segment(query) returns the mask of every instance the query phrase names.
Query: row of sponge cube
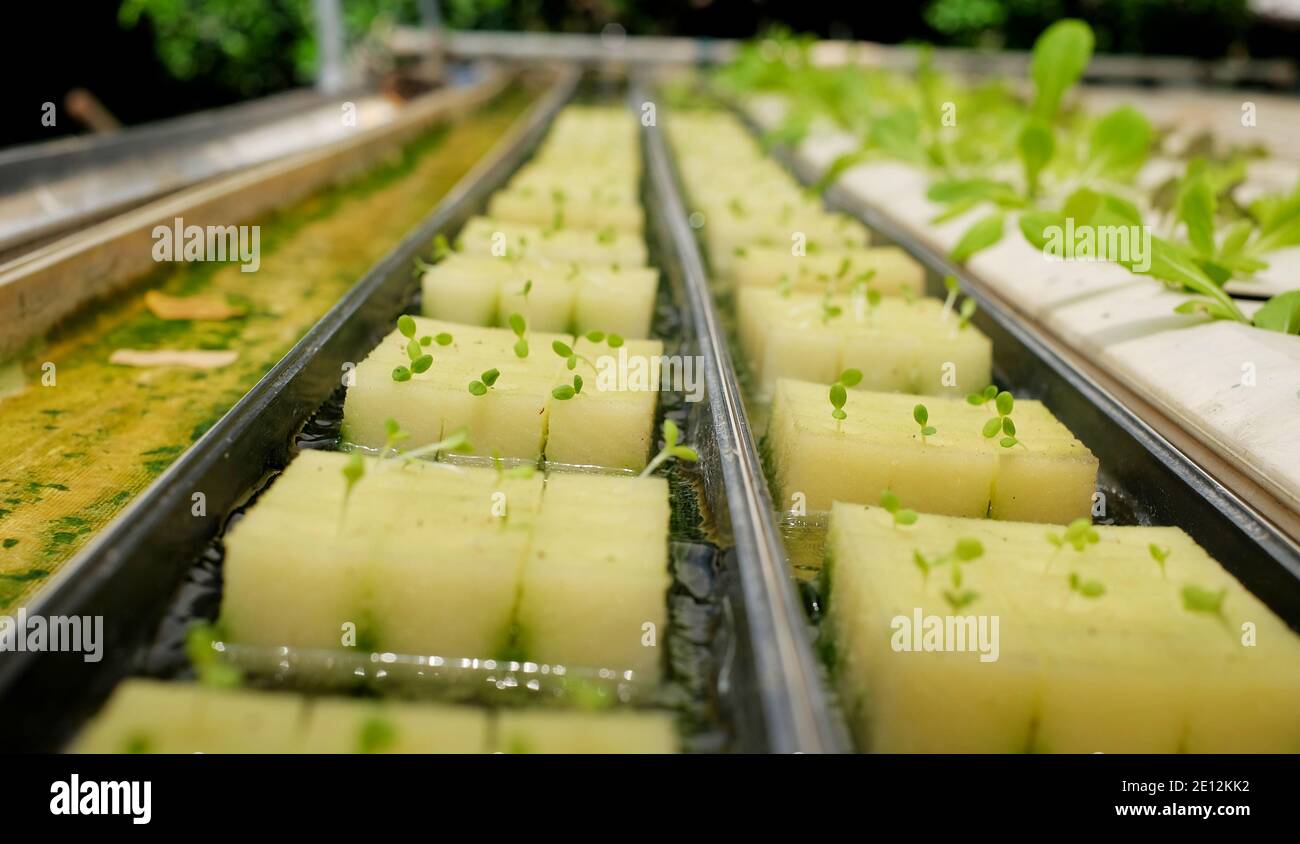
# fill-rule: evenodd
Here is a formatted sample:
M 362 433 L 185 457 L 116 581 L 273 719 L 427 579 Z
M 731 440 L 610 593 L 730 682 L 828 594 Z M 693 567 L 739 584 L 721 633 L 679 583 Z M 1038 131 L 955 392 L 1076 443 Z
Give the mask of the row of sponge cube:
M 1063 524 L 1089 515 L 1099 462 L 1039 401 L 1016 400 L 1012 414 L 1021 446 L 1000 446 L 1001 435 L 985 439 L 982 428 L 997 412 L 956 399 L 922 397 L 848 390 L 844 420 L 833 419 L 827 386 L 785 379 L 779 381 L 773 400 L 765 443 L 774 487 L 782 505 L 789 508 L 802 502 L 808 511 L 827 511 L 835 501 L 874 505 L 888 489 L 908 507 L 926 513 Z M 934 434 L 923 438 L 912 414 L 916 405 L 924 402 Z
M 924 271 L 920 264 L 905 251 L 895 246 L 866 247 L 822 251 L 803 255 L 793 254 L 788 246 L 777 247 L 749 245 L 732 262 L 732 278 L 737 286 L 765 287 L 807 293 L 850 293 L 856 280 L 863 280 L 874 291 L 884 296 L 920 297 L 924 289 Z
M 769 159 L 733 118 L 710 112 L 676 114 L 668 126 L 682 175 L 693 205 L 703 214 L 703 232 L 713 270 L 724 283 L 732 278 L 752 248 L 769 249 L 797 257 L 832 251 L 861 249 L 867 242 L 867 231 L 851 217 L 825 211 L 816 200 L 810 199 L 790 175 Z
M 647 248 L 639 232 L 631 232 L 608 226 L 598 229 L 566 228 L 560 229 L 485 217 L 475 217 L 466 224 L 457 240 L 457 250 L 470 254 L 487 256 L 505 260 L 535 260 L 566 264 L 570 262 L 589 263 L 607 267 L 641 267 L 647 264 Z
M 830 384 L 846 369 L 858 369 L 863 375 L 859 389 L 933 395 L 964 396 L 982 389 L 991 381 L 992 343 L 972 325 L 965 325 L 935 299 L 881 298 L 874 306 L 863 293 L 829 297 L 803 293 L 787 293 L 771 288 L 750 287 L 738 290 L 736 298 L 738 340 L 750 367 L 757 377 L 759 394 L 769 395 L 779 377 L 787 377 Z
M 386 441 L 386 420 L 396 420 L 411 436 L 402 446 L 408 448 L 435 443 L 464 428 L 476 453 L 576 465 L 639 470 L 645 466 L 652 441 L 659 386 L 614 379 L 622 359 L 645 361 L 662 359 L 662 342 L 651 340 L 628 340 L 617 351 L 589 339 L 526 331 L 527 357 L 517 357 L 517 335 L 506 329 L 473 327 L 415 317 L 417 338 L 451 334 L 450 345 L 426 347 L 435 360 L 430 368 L 403 381 L 394 380 L 393 369 L 410 363 L 407 347 L 411 341 L 395 330 L 356 367 L 344 403 L 344 436 L 353 444 L 379 449 Z M 551 346 L 557 340 L 572 344 L 574 351 L 592 361 L 570 372 Z M 498 369 L 500 377 L 485 395 L 472 395 L 468 385 L 489 369 Z M 576 373 L 584 377 L 582 392 L 567 401 L 555 397 L 553 389 L 572 382 Z
M 475 326 L 505 326 L 510 314 L 520 314 L 534 331 L 581 334 L 596 330 L 632 338 L 646 338 L 650 333 L 658 284 L 657 270 L 640 267 L 602 267 L 574 262 L 567 264 L 504 260 L 500 258 L 453 253 L 427 270 L 422 279 L 422 311 L 425 316 Z
M 110 699 L 69 748 L 72 753 L 206 753 L 292 754 L 403 753 L 467 754 L 476 753 L 674 753 L 677 748 L 676 730 L 670 714 L 645 711 L 488 710 L 473 706 L 341 698 L 312 698 L 290 693 L 217 688 L 198 684 L 129 679 L 118 686 Z
M 369 651 L 479 658 L 515 658 L 548 663 L 632 670 L 653 682 L 661 664 L 658 636 L 666 626 L 668 502 L 666 482 L 661 478 L 556 473 L 518 477 L 488 469 L 399 459 L 372 460 L 349 494 L 344 470 L 350 458 L 342 453 L 309 451 L 300 454 L 227 534 L 221 623 L 231 641 L 254 646 L 328 650 L 354 646 Z
M 922 515 L 912 527 L 895 526 L 889 512 L 839 503 L 831 515 L 827 560 L 830 593 L 824 633 L 833 645 L 835 677 L 860 749 L 884 752 L 1237 752 L 1300 752 L 1300 639 L 1178 528 L 1096 526 L 1096 541 L 1080 551 L 1048 542 L 1041 525 Z M 960 565 L 961 586 L 951 583 L 959 539 L 968 550 L 975 541 L 983 553 Z M 1187 591 L 1215 597 L 1218 606 L 1190 598 Z M 1163 564 L 1150 552 L 1153 547 L 1165 554 Z
M 559 230 L 571 227 L 591 229 L 611 228 L 639 233 L 644 227 L 644 214 L 638 199 L 640 160 L 637 124 L 628 111 L 620 109 L 567 109 L 561 112 L 533 160 L 513 177 L 509 185 L 491 198 L 488 212 L 494 218 Z

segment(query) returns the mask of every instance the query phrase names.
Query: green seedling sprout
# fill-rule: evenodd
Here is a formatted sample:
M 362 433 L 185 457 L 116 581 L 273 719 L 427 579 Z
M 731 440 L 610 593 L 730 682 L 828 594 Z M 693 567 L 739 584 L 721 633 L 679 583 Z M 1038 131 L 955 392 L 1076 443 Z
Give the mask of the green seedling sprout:
M 964 537 L 956 541 L 951 551 L 928 558 L 919 550 L 913 551 L 913 561 L 927 580 L 931 570 L 944 565 L 951 565 L 951 584 L 954 591 L 961 588 L 963 580 L 962 564 L 971 562 L 981 557 L 985 551 L 979 539 Z M 956 596 L 969 595 L 968 599 L 954 605 L 954 610 L 966 605 L 978 597 L 972 591 Z M 949 603 L 954 603 L 950 598 Z
M 527 279 L 517 295 L 521 296 L 526 303 L 529 295 L 533 287 L 533 281 Z
M 243 672 L 237 667 L 224 660 L 224 637 L 217 625 L 206 623 L 198 623 L 188 628 L 185 635 L 185 651 L 190 663 L 194 668 L 200 683 L 221 688 L 232 688 L 240 686 L 244 679 Z
M 1106 591 L 1104 585 L 1096 580 L 1084 580 L 1076 572 L 1071 572 L 1069 576 L 1069 586 L 1071 590 L 1086 598 L 1097 598 L 1103 595 Z
M 1162 577 L 1166 575 L 1166 562 L 1171 553 L 1171 549 L 1167 547 L 1162 548 L 1151 542 L 1148 548 L 1150 555 L 1160 568 Z
M 524 317 L 517 313 L 511 313 L 508 318 L 508 325 L 517 338 L 514 347 L 514 351 L 517 357 L 521 358 L 526 358 L 529 353 L 529 346 L 525 336 L 526 328 L 526 323 Z
M 847 413 L 844 409 L 847 401 L 847 390 L 861 382 L 862 374 L 860 370 L 854 369 L 848 369 L 843 371 L 837 381 L 830 386 L 829 397 L 832 408 L 832 416 L 839 424 L 847 417 Z
M 345 480 L 345 489 L 342 504 L 339 523 L 341 531 L 351 494 L 356 484 L 364 477 L 366 470 L 366 462 L 362 451 L 353 451 L 342 470 Z M 390 418 L 385 421 L 386 436 L 384 445 L 380 450 L 379 459 L 385 459 L 391 454 L 396 454 L 398 444 L 409 438 L 409 433 L 403 431 L 395 420 Z
M 911 525 L 917 522 L 918 516 L 917 511 L 907 508 L 903 508 L 897 495 L 887 489 L 881 494 L 880 506 L 892 515 L 894 527 Z
M 499 483 L 506 479 L 525 479 L 533 477 L 537 471 L 536 465 L 530 464 L 522 464 L 509 469 L 504 469 L 504 463 L 501 457 L 499 449 L 494 447 L 492 450 L 491 461 Z
M 579 361 L 586 363 L 593 371 L 598 373 L 597 367 L 590 359 L 575 352 L 572 344 L 557 340 L 552 342 L 552 348 L 556 355 L 565 359 L 567 369 L 571 371 L 575 369 Z M 624 345 L 624 338 L 616 333 L 607 333 L 597 330 L 593 330 L 584 335 L 587 340 L 597 344 L 604 342 L 612 349 L 616 349 Z M 574 334 L 572 342 L 575 346 L 579 335 Z
M 396 725 L 389 719 L 376 715 L 368 718 L 364 721 L 358 733 L 357 748 L 358 752 L 364 754 L 372 754 L 383 753 L 397 744 L 398 732 Z
M 640 477 L 648 477 L 661 465 L 670 459 L 675 458 L 689 462 L 697 462 L 698 454 L 695 449 L 688 446 L 678 444 L 680 433 L 679 428 L 673 420 L 665 418 L 662 427 L 664 446 L 661 450 L 647 465 L 640 473 Z
M 1083 552 L 1089 545 L 1096 544 L 1100 541 L 1100 536 L 1088 517 L 1082 517 L 1072 521 L 1061 534 L 1048 532 L 1046 536 L 1049 542 L 1058 550 L 1068 545 L 1072 547 L 1078 552 Z
M 468 386 L 468 390 L 472 396 L 481 396 L 485 395 L 492 389 L 499 378 L 501 373 L 498 369 L 493 368 L 483 372 L 478 380 L 471 381 Z
M 400 334 L 408 340 L 405 348 L 409 361 L 408 365 L 396 367 L 392 372 L 393 380 L 399 382 L 409 381 L 413 375 L 425 372 L 432 366 L 433 360 L 432 356 L 426 349 L 436 342 L 439 346 L 445 346 L 453 342 L 453 336 L 443 331 L 435 336 L 426 335 L 416 339 L 417 326 L 413 317 L 404 314 L 397 319 L 397 326 Z
M 581 394 L 584 382 L 580 374 L 574 374 L 573 378 L 572 385 L 561 385 L 553 389 L 551 394 L 556 400 L 563 401 L 568 401 Z
M 913 418 L 919 427 L 919 433 L 924 444 L 927 437 L 937 434 L 937 428 L 928 424 L 929 420 L 928 409 L 925 404 L 918 404 L 914 407 L 913 414 Z
M 1016 426 L 1010 415 L 1014 408 L 1014 396 L 1008 391 L 997 391 L 996 387 L 991 385 L 981 392 L 969 395 L 966 401 L 975 406 L 981 406 L 993 400 L 997 416 L 989 419 L 982 428 L 982 433 L 985 438 L 997 437 L 999 433 L 1004 434 L 998 442 L 1003 448 L 1010 448 L 1018 445 L 1025 446 L 1016 438 Z
M 440 233 L 434 237 L 432 244 L 432 262 L 426 262 L 416 255 L 415 262 L 417 274 L 429 271 L 437 264 L 450 255 L 452 251 L 448 240 L 444 234 Z
M 1184 609 L 1190 612 L 1200 612 L 1216 617 L 1226 625 L 1227 621 L 1223 607 L 1227 592 L 1226 587 L 1215 592 L 1189 583 L 1182 588 L 1181 595 Z
M 950 590 L 944 589 L 943 596 L 954 612 L 959 611 L 968 606 L 978 599 L 979 594 L 972 590 L 963 590 L 959 592 L 955 590 Z
M 944 303 L 943 310 L 944 315 L 951 313 L 956 303 L 960 290 L 959 284 L 955 276 L 949 275 L 942 280 L 947 293 Z

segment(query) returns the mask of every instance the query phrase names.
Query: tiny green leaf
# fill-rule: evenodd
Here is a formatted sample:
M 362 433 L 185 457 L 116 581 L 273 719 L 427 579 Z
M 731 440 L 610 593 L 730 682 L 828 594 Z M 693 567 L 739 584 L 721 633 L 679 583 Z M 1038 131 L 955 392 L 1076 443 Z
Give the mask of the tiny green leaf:
M 995 417 L 988 420 L 983 426 L 982 433 L 985 438 L 991 438 L 997 436 L 1001 428 L 1001 417 Z
M 481 379 L 484 384 L 489 387 L 494 386 L 501 374 L 499 370 L 495 368 L 484 371 L 481 375 Z
M 478 380 L 469 382 L 468 389 L 471 395 L 478 396 L 484 396 L 488 391 L 488 387 L 482 382 Z
M 433 360 L 431 355 L 425 354 L 412 361 L 410 368 L 413 373 L 422 373 L 426 371 L 431 367 Z
M 944 590 L 943 595 L 945 599 L 954 611 L 960 610 L 972 604 L 978 597 L 978 593 L 971 590 L 966 590 L 959 592 L 948 590 Z
M 839 410 L 843 408 L 847 400 L 847 392 L 843 383 L 838 382 L 830 386 L 829 394 L 829 398 L 832 405 L 835 409 Z
M 841 374 L 838 381 L 846 387 L 854 387 L 862 381 L 863 375 L 861 371 L 857 369 L 846 369 Z
M 442 332 L 437 334 L 434 339 L 439 346 L 447 346 L 453 342 L 453 336 L 446 332 Z
M 414 338 L 417 328 L 414 319 L 409 315 L 402 314 L 397 321 L 397 326 L 400 333 L 404 336 L 410 338 Z
M 618 348 L 624 345 L 624 338 L 620 335 L 616 333 L 610 333 L 607 338 L 607 343 L 610 348 Z
M 901 502 L 897 495 L 887 488 L 881 493 L 880 503 L 882 507 L 888 512 L 892 514 L 897 512 L 901 506 Z
M 1183 589 L 1181 595 L 1184 607 L 1188 611 L 1205 613 L 1222 617 L 1223 609 L 1223 604 L 1227 594 L 1226 587 L 1215 592 L 1188 583 Z
M 552 389 L 552 395 L 556 400 L 565 401 L 572 399 L 576 393 L 573 387 L 569 385 L 562 385 Z
M 995 402 L 999 415 L 1004 417 L 1009 415 L 1013 412 L 1014 404 L 1014 397 L 1010 392 L 1002 391 L 997 394 Z
M 553 351 L 559 356 L 567 359 L 573 357 L 574 353 L 571 347 L 567 344 L 560 340 L 555 340 L 552 344 Z
M 954 552 L 958 559 L 965 561 L 970 561 L 978 558 L 983 555 L 984 551 L 982 544 L 978 539 L 970 538 L 958 538 Z
M 521 337 L 514 345 L 514 352 L 518 358 L 526 358 L 529 353 L 529 347 L 527 341 Z
M 405 366 L 397 366 L 392 372 L 393 381 L 400 382 L 410 381 L 412 375 L 411 371 Z
M 923 404 L 918 404 L 914 406 L 913 414 L 913 418 L 919 426 L 925 426 L 928 422 L 928 408 Z

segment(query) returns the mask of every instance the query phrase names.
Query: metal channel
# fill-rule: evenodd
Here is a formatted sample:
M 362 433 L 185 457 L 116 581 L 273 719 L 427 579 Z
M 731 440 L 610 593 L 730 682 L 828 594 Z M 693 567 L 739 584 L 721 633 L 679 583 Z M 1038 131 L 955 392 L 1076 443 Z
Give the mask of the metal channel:
M 773 753 L 847 752 L 851 747 L 843 723 L 832 714 L 804 612 L 787 569 L 784 549 L 724 333 L 711 294 L 701 255 L 688 219 L 676 167 L 659 126 L 642 126 L 655 214 L 668 233 L 686 285 L 688 308 L 704 363 L 709 418 L 718 449 L 737 561 L 736 570 L 747 616 L 745 622 L 755 643 L 755 671 Z
M 1292 626 L 1300 630 L 1300 545 L 1185 453 L 1117 396 L 1119 384 L 1102 384 L 1074 352 L 1014 312 L 1014 306 L 981 279 L 917 237 L 909 228 L 881 209 L 836 184 L 823 195 L 828 206 L 854 216 L 875 233 L 901 247 L 932 271 L 932 292 L 939 292 L 937 279 L 952 274 L 980 306 L 974 322 L 993 341 L 995 367 L 1014 387 L 1031 389 L 1098 457 L 1103 471 L 1139 503 L 1152 524 L 1178 525 Z M 785 147 L 777 147 L 772 154 L 804 184 L 812 184 L 818 176 L 815 168 Z M 739 116 L 755 134 L 760 130 L 743 112 Z
M 344 364 L 379 341 L 407 299 L 413 257 L 424 251 L 436 233 L 458 227 L 484 204 L 535 147 L 562 106 L 571 98 L 578 82 L 578 73 L 564 70 L 546 92 L 441 201 L 437 207 L 342 298 L 269 373 L 66 566 L 60 570 L 26 608 L 28 616 L 103 616 L 103 660 L 88 664 L 80 653 L 7 653 L 0 662 L 0 746 L 9 750 L 46 750 L 59 745 L 131 669 L 193 559 L 222 528 L 224 519 L 267 474 L 287 464 L 294 434 L 339 385 Z

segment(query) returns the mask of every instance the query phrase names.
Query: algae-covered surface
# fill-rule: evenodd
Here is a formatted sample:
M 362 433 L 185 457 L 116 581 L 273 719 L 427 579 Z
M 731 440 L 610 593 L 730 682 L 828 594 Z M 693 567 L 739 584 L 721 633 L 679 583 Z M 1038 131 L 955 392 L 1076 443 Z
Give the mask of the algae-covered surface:
M 426 214 L 492 145 L 529 103 L 528 95 L 512 90 L 455 124 L 436 128 L 414 141 L 397 156 L 347 184 L 322 191 L 261 220 L 261 264 L 258 272 L 242 273 L 237 263 L 171 264 L 114 299 L 93 304 L 20 361 L 21 378 L 7 364 L 9 390 L 0 391 L 0 613 L 22 602 L 243 396 L 350 287 Z M 117 349 L 233 350 L 238 355 L 234 363 L 215 369 L 116 366 L 108 358 Z M 245 313 L 224 321 L 162 320 L 145 308 L 144 293 L 152 289 L 174 296 L 222 298 Z

